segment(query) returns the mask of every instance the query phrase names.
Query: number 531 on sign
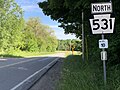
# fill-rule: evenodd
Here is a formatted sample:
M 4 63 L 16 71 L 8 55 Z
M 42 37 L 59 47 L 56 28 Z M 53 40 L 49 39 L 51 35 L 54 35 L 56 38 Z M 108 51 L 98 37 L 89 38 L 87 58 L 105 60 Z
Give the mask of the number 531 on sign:
M 110 18 L 110 14 L 102 14 L 98 15 L 94 15 L 94 19 L 90 19 L 90 22 L 93 35 L 94 34 L 100 34 L 109 33 L 113 33 L 114 26 L 115 18 Z

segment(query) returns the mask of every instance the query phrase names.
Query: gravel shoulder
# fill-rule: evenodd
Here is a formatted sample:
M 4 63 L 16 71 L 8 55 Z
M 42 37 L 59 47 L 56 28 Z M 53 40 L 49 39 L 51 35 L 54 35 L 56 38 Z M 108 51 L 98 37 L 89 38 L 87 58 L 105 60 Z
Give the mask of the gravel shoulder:
M 56 90 L 56 88 L 60 79 L 62 68 L 63 59 L 61 59 L 63 58 L 59 59 L 57 63 L 50 69 L 49 69 L 47 73 L 36 82 L 29 90 Z

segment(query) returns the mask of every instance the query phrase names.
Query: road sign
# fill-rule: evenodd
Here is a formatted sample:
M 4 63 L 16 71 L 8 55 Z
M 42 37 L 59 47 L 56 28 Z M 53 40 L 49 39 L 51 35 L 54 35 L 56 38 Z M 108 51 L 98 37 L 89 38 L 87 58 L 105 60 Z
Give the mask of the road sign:
M 94 14 L 95 14 L 94 17 L 94 19 L 89 19 L 91 25 L 92 33 L 95 34 L 102 34 L 102 40 L 99 40 L 99 48 L 103 49 L 102 50 L 101 55 L 101 60 L 103 60 L 103 64 L 104 78 L 104 84 L 106 88 L 106 65 L 105 60 L 107 60 L 107 53 L 108 52 L 104 51 L 104 48 L 108 48 L 108 40 L 106 39 L 104 39 L 104 34 L 107 33 L 113 33 L 115 18 L 111 18 L 110 15 L 111 12 L 112 14 L 112 3 L 110 2 L 106 2 L 104 3 L 92 3 L 91 6 L 91 13 Z M 98 14 L 100 15 L 97 15 Z
M 110 14 L 102 14 L 98 15 L 94 15 L 94 19 L 90 19 L 90 22 L 93 35 L 94 34 L 102 34 L 109 33 L 113 33 L 114 26 L 115 18 L 110 18 Z
M 101 54 L 101 60 L 107 60 L 107 52 L 106 51 L 102 51 Z
M 99 40 L 99 47 L 100 49 L 107 48 L 108 48 L 108 40 L 106 39 L 103 39 Z
M 92 3 L 91 6 L 91 12 L 92 14 L 99 13 L 112 13 L 112 3 L 111 2 L 107 2 L 105 3 Z

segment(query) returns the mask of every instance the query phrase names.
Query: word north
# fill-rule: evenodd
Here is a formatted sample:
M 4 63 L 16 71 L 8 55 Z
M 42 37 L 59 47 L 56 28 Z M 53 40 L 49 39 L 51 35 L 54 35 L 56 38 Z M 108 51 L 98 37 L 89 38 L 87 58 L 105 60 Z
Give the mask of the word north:
M 92 12 L 93 13 L 108 13 L 112 12 L 112 7 L 111 3 L 97 3 L 99 4 L 95 3 L 97 4 L 92 4 L 92 10 L 91 8 Z

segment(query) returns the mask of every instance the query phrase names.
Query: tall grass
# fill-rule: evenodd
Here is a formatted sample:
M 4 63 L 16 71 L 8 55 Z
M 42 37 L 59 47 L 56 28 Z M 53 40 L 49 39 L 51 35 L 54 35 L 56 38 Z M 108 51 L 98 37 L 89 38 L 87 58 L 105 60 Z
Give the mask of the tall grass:
M 101 65 L 102 65 L 102 61 L 97 61 L 93 62 L 91 61 L 87 61 L 83 62 L 81 58 L 81 56 L 77 55 L 74 56 L 72 55 L 70 56 L 68 56 L 64 62 L 62 74 L 62 77 L 59 85 L 58 90 L 105 90 L 103 80 L 103 69 Z M 118 68 L 120 66 L 116 66 L 116 67 L 109 68 L 109 70 L 107 72 L 107 79 L 108 83 L 107 84 L 107 88 L 105 89 L 110 90 L 120 90 L 120 72 Z
M 34 52 L 20 51 L 13 51 L 9 52 L 0 52 L 0 57 L 18 57 L 16 58 L 21 57 L 28 57 L 39 56 L 44 55 L 57 53 L 55 52 Z

